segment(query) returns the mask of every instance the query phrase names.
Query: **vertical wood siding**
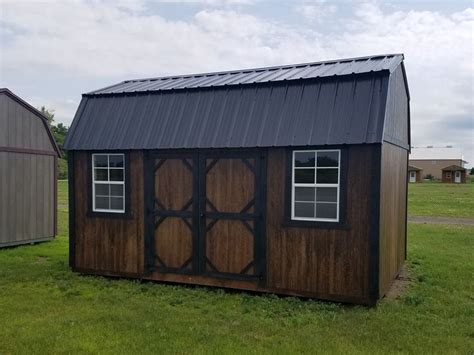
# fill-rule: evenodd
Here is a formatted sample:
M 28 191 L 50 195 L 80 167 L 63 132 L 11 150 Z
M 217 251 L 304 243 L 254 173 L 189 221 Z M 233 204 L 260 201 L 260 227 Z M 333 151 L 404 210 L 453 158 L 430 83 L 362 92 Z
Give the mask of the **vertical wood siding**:
M 356 300 L 362 303 L 369 303 L 369 236 L 372 229 L 369 206 L 374 202 L 371 190 L 372 160 L 375 146 L 350 146 L 348 150 L 347 215 L 348 229 L 321 229 L 284 227 L 284 206 L 291 201 L 285 201 L 285 149 L 273 149 L 269 151 L 268 162 L 267 199 L 267 271 L 267 287 L 277 290 L 295 290 L 301 293 L 312 294 L 322 298 Z
M 75 197 L 76 201 L 75 210 L 75 269 L 99 271 L 105 274 L 141 275 L 143 271 L 143 233 L 144 213 L 143 190 L 143 156 L 141 152 L 130 152 L 130 179 L 126 183 L 130 183 L 130 197 L 131 219 L 92 217 L 88 216 L 88 163 L 88 154 L 84 152 L 74 152 L 75 186 Z
M 388 143 L 385 143 L 382 147 L 381 195 L 380 210 L 380 253 L 379 294 L 381 298 L 386 293 L 394 278 L 398 273 L 404 262 L 406 249 L 406 215 L 407 167 L 408 153 L 406 150 Z
M 7 152 L 0 152 L 0 246 L 19 244 L 52 238 L 55 233 L 55 207 L 54 191 L 56 184 L 54 173 L 55 156 L 46 156 Z
M 36 150 L 51 151 L 54 155 L 55 151 L 44 125 L 39 117 L 5 94 L 0 94 L 0 147 L 10 147 Z

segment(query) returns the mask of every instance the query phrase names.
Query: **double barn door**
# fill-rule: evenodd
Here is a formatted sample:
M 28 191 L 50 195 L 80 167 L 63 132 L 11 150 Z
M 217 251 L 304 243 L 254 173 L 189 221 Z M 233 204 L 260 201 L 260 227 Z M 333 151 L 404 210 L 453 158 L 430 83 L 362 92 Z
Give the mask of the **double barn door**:
M 149 272 L 196 274 L 236 279 L 258 279 L 263 276 L 265 264 L 264 219 L 264 156 L 258 151 L 233 153 L 232 152 L 168 153 L 150 153 L 145 162 L 145 197 L 147 208 L 145 247 L 145 255 L 146 265 Z

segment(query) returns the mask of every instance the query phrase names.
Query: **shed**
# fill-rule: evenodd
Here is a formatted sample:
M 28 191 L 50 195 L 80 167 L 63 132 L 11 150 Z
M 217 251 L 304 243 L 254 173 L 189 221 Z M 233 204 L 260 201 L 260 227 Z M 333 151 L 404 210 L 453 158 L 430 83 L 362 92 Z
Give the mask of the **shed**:
M 406 252 L 407 165 L 410 142 L 409 119 L 409 95 L 402 55 L 395 54 L 275 67 L 125 81 L 109 87 L 84 94 L 65 143 L 69 152 L 70 220 L 70 264 L 73 270 L 84 273 L 221 287 L 301 296 L 371 305 L 384 295 L 404 263 Z
M 56 235 L 57 217 L 57 160 L 60 152 L 54 140 L 46 118 L 40 112 L 6 88 L 0 88 L 0 247 L 51 240 Z
M 422 169 L 415 166 L 409 165 L 408 166 L 408 170 L 409 182 L 412 183 L 418 182 L 422 182 L 422 174 L 423 170 Z
M 442 182 L 445 183 L 466 183 L 466 170 L 464 167 L 456 165 L 451 165 L 442 169 Z

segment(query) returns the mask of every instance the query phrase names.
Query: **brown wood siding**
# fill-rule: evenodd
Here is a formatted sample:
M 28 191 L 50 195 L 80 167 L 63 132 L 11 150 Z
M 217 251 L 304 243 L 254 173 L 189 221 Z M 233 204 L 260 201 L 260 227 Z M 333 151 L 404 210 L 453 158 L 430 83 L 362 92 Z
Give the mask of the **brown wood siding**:
M 43 123 L 39 117 L 10 97 L 4 94 L 0 94 L 0 147 L 12 147 L 25 149 L 46 151 L 55 154 L 55 149 L 51 141 Z
M 87 152 L 75 152 L 76 232 L 75 241 L 76 271 L 114 276 L 138 277 L 147 279 L 243 289 L 313 297 L 367 304 L 371 304 L 369 278 L 370 271 L 369 238 L 377 229 L 372 223 L 374 219 L 370 206 L 375 203 L 373 191 L 373 175 L 377 175 L 375 162 L 380 145 L 361 145 L 347 147 L 347 228 L 331 229 L 289 227 L 284 225 L 285 204 L 289 204 L 285 197 L 286 148 L 270 149 L 267 160 L 266 247 L 267 272 L 265 278 L 260 281 L 217 278 L 201 275 L 184 275 L 154 271 L 148 275 L 144 273 L 143 258 L 144 254 L 143 237 L 144 226 L 143 193 L 143 155 L 138 152 L 130 152 L 131 219 L 116 219 L 94 218 L 87 215 Z M 247 187 L 237 186 L 226 187 L 225 181 L 212 183 L 213 179 L 220 179 L 228 173 L 222 172 L 221 176 L 210 175 L 209 194 L 216 206 L 225 211 L 237 211 L 247 203 L 250 196 L 236 190 Z M 244 238 L 250 238 L 245 228 L 238 223 L 229 224 L 225 221 L 220 221 L 212 228 L 217 237 L 236 232 Z M 236 272 L 249 261 L 250 250 L 241 252 L 239 260 L 237 253 L 232 267 L 210 255 L 215 263 L 225 271 Z M 176 201 L 167 200 L 169 191 L 162 191 L 162 197 L 167 205 L 179 208 L 191 191 L 187 191 L 186 196 L 175 195 Z M 227 190 L 239 201 L 238 206 L 228 206 L 229 201 L 220 195 Z M 240 169 L 242 174 L 248 168 L 233 161 L 229 169 Z M 224 161 L 211 168 L 215 175 L 229 162 Z M 177 179 L 190 180 L 184 171 L 177 174 Z M 249 190 L 254 189 L 253 180 L 245 179 Z M 184 259 L 166 261 L 178 266 Z M 217 183 L 222 191 L 215 195 L 213 189 Z M 225 243 L 238 244 L 234 240 Z M 178 226 L 169 226 L 174 231 Z M 222 250 L 224 256 L 229 250 Z M 187 226 L 179 226 L 184 231 Z M 236 252 L 242 248 L 235 247 Z
M 321 229 L 284 227 L 284 206 L 291 201 L 285 201 L 285 176 L 286 162 L 284 149 L 270 149 L 268 159 L 267 204 L 267 274 L 267 287 L 277 290 L 292 290 L 329 299 L 345 298 L 356 299 L 360 302 L 369 302 L 369 237 L 371 228 L 369 205 L 374 202 L 371 195 L 372 160 L 374 156 L 374 146 L 350 146 L 348 150 L 347 203 L 347 217 L 348 229 Z
M 379 284 L 379 294 L 381 298 L 384 295 L 390 286 L 394 278 L 398 273 L 404 262 L 406 249 L 406 215 L 407 165 L 408 153 L 406 150 L 388 143 L 385 143 L 382 147 L 382 159 L 381 182 L 380 191 L 381 191 L 380 214 L 380 261 Z
M 130 199 L 131 219 L 92 217 L 88 215 L 88 163 L 88 154 L 84 152 L 74 152 L 75 186 L 75 268 L 93 270 L 101 272 L 122 275 L 143 275 L 143 225 L 144 221 L 143 184 L 143 156 L 141 152 L 130 152 L 130 177 L 128 182 L 130 186 Z
M 55 211 L 56 207 L 55 198 L 56 181 L 54 174 L 55 157 L 0 151 L 0 246 L 5 246 L 32 242 L 52 238 L 55 234 Z

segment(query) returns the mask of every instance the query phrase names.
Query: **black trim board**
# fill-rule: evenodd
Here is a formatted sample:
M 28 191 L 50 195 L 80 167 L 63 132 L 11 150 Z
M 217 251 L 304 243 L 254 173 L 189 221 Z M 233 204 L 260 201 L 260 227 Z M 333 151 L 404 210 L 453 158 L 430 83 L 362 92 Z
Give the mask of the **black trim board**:
M 87 151 L 87 198 L 87 217 L 92 218 L 122 219 L 132 219 L 133 217 L 131 212 L 130 197 L 131 193 L 130 168 L 130 158 L 129 151 Z M 92 154 L 124 154 L 125 164 L 125 170 L 124 174 L 125 182 L 125 213 L 101 212 L 93 211 L 93 206 L 92 202 L 93 198 L 92 193 Z
M 75 155 L 73 151 L 68 151 L 68 188 L 69 210 L 69 266 L 74 269 L 76 264 L 75 261 L 76 224 L 75 217 L 76 200 L 75 197 L 75 174 L 74 163 Z
M 381 173 L 382 145 L 378 145 L 377 147 L 374 147 L 374 154 L 372 158 L 371 171 L 372 172 L 371 179 L 370 214 L 369 219 L 370 223 L 369 242 L 369 273 L 368 277 L 369 283 L 369 298 L 372 304 L 375 305 L 379 298 L 380 282 L 379 278 L 380 268 L 379 270 L 380 262 L 380 208 L 381 186 Z

